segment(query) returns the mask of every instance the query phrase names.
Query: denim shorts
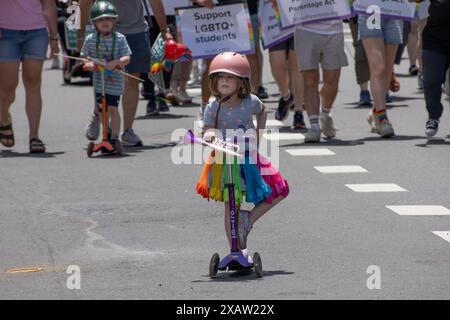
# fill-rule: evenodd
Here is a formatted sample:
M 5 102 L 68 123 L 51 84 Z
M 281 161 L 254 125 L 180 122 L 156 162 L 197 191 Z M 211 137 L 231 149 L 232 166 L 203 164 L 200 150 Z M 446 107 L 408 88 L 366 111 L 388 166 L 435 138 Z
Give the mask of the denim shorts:
M 47 60 L 48 38 L 48 33 L 46 28 L 31 30 L 15 30 L 0 28 L 0 62 L 14 62 L 27 59 L 42 60 Z
M 388 44 L 398 45 L 403 43 L 403 21 L 401 20 L 389 18 L 381 18 L 381 23 L 380 28 L 369 29 L 367 25 L 368 15 L 359 15 L 358 19 L 359 39 L 368 38 L 383 38 L 385 43 Z
M 150 45 L 150 41 L 148 32 L 140 32 L 142 33 L 130 34 L 124 34 L 131 50 L 132 51 L 130 63 L 125 67 L 127 72 L 132 73 L 145 73 L 149 72 L 150 68 L 151 49 Z

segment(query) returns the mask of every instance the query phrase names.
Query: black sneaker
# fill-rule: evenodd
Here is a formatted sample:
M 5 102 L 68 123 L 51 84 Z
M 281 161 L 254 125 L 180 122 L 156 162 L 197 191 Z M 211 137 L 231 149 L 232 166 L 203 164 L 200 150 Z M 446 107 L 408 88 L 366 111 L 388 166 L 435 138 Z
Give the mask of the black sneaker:
M 304 113 L 300 111 L 296 111 L 294 114 L 293 123 L 293 128 L 296 129 L 303 129 L 306 127 L 305 124 L 303 114 Z
M 426 123 L 426 134 L 428 137 L 432 137 L 438 132 L 439 120 L 431 119 L 429 119 Z
M 409 69 L 409 75 L 412 76 L 417 76 L 419 72 L 419 71 L 418 67 L 415 65 L 411 65 Z
M 169 111 L 169 107 L 166 102 L 164 94 L 161 93 L 157 95 L 157 103 L 159 107 L 159 111 L 162 112 L 167 112 Z
M 267 92 L 265 88 L 263 86 L 259 86 L 258 89 L 257 95 L 259 99 L 267 99 L 269 97 Z
M 275 119 L 280 121 L 284 121 L 287 117 L 288 116 L 290 107 L 294 104 L 294 99 L 292 94 L 290 94 L 290 96 L 288 100 L 287 101 L 280 97 L 278 106 L 277 110 L 275 114 Z
M 154 96 L 153 98 L 148 101 L 146 109 L 146 115 L 149 116 L 155 116 L 159 115 L 159 109 L 157 104 L 155 100 L 156 100 Z

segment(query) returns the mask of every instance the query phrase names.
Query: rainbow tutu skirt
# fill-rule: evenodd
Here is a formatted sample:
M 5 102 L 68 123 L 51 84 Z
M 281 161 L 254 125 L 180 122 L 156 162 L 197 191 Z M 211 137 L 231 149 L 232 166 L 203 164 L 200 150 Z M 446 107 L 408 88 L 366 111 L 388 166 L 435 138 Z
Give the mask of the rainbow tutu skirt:
M 252 156 L 247 154 L 242 160 L 233 156 L 231 167 L 235 196 L 235 201 L 237 205 L 244 202 L 251 203 L 255 205 L 263 201 L 270 203 L 276 198 L 280 196 L 287 197 L 289 190 L 288 182 L 284 179 L 276 168 L 274 168 L 270 162 L 258 153 L 254 152 Z M 196 186 L 196 192 L 204 198 L 222 202 L 229 202 L 228 188 L 225 186 L 230 183 L 230 167 L 226 162 L 227 159 L 222 152 L 213 151 L 209 156 L 203 168 L 199 179 Z

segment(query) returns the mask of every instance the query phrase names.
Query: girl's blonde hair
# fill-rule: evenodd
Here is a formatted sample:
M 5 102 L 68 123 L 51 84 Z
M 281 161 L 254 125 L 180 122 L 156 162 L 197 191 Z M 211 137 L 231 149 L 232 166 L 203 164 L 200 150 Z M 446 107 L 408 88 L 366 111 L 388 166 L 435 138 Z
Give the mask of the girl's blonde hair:
M 251 92 L 251 87 L 250 82 L 248 78 L 236 77 L 238 79 L 238 83 L 236 89 L 236 91 L 232 94 L 237 94 L 240 99 L 245 99 L 250 96 Z M 220 100 L 224 98 L 220 92 L 218 90 L 218 81 L 219 77 L 217 75 L 219 74 L 212 74 L 210 77 L 210 89 L 212 93 L 216 98 L 216 99 Z

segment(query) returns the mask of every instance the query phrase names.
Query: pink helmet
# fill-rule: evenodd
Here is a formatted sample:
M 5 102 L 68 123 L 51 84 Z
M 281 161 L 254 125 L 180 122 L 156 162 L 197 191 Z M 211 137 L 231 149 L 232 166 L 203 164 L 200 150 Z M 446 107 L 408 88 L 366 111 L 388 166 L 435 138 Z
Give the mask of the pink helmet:
M 239 77 L 246 78 L 250 79 L 251 71 L 250 65 L 246 57 L 240 53 L 234 52 L 224 52 L 219 54 L 212 60 L 209 71 L 209 75 L 221 72 L 229 73 Z

